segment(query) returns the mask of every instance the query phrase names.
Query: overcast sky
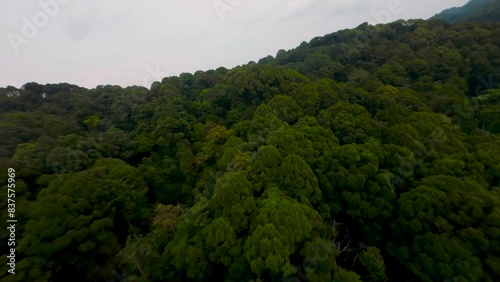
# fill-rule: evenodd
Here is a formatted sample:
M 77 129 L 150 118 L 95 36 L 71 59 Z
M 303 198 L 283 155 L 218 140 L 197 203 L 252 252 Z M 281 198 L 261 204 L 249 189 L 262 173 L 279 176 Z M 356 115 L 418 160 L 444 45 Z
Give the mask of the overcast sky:
M 150 86 L 152 82 L 166 76 L 178 75 L 183 72 L 213 69 L 223 66 L 228 68 L 258 60 L 268 55 L 275 55 L 279 49 L 287 50 L 298 46 L 301 42 L 345 28 L 353 28 L 366 21 L 372 24 L 383 23 L 399 19 L 428 18 L 444 9 L 465 4 L 468 0 L 266 0 L 101 0 L 42 0 L 34 1 L 0 0 L 0 87 L 11 85 L 19 87 L 27 82 L 52 83 L 67 82 L 90 88 L 100 85 L 113 84 L 125 86 L 136 85 Z

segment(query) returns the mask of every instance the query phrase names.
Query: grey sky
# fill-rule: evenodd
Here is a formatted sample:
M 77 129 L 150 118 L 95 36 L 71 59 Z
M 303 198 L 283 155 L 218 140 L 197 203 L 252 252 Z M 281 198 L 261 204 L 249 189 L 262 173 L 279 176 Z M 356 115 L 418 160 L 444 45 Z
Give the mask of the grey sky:
M 468 0 L 350 0 L 276 0 L 272 1 L 258 0 L 147 0 L 143 1 L 121 0 L 47 0 L 28 1 L 0 0 L 0 87 L 11 85 L 18 87 L 27 82 L 52 83 L 67 82 L 90 88 L 103 84 L 132 85 L 147 85 L 164 76 L 178 75 L 183 72 L 212 69 L 222 66 L 229 68 L 270 55 L 275 55 L 279 49 L 287 50 L 298 46 L 301 42 L 345 28 L 352 28 L 366 21 L 373 24 L 400 19 L 428 18 L 446 8 L 464 5 Z M 52 3 L 44 9 L 42 3 Z

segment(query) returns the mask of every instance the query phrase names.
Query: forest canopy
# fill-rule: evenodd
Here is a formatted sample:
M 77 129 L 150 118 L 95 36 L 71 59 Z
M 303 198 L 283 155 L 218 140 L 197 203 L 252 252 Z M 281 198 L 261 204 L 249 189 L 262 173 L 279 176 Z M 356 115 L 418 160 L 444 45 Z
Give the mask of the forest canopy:
M 500 21 L 500 2 L 495 0 L 469 0 L 464 6 L 460 7 L 455 7 L 447 9 L 436 15 L 430 19 L 443 19 L 451 23 L 466 21 L 477 22 L 496 22 Z
M 7 257 L 0 258 L 1 281 L 338 281 L 500 281 L 500 71 L 500 23 L 448 23 L 443 20 L 401 20 L 389 24 L 360 26 L 318 37 L 295 48 L 231 69 L 222 68 L 167 77 L 148 88 L 105 85 L 90 90 L 75 85 L 26 83 L 22 88 L 0 88 L 0 168 L 15 168 L 18 235 L 16 275 L 7 275 Z M 1 183 L 7 183 L 7 173 L 0 174 Z M 1 252 L 8 253 L 7 244 L 0 245 Z M 1 219 L 6 222 L 8 213 L 1 213 Z M 6 199 L 7 185 L 0 191 Z

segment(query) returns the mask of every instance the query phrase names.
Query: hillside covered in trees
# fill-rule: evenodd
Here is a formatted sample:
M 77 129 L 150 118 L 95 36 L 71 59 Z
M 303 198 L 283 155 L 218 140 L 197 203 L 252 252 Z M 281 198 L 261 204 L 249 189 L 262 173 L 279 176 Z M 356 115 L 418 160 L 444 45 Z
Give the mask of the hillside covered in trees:
M 469 0 L 464 6 L 447 9 L 436 15 L 430 19 L 443 19 L 451 23 L 466 21 L 479 22 L 496 22 L 500 21 L 500 1 L 496 0 Z
M 8 275 L 7 256 L 0 258 L 2 281 L 135 281 L 139 282 L 173 281 L 500 281 L 500 56 L 500 23 L 448 23 L 442 20 L 402 20 L 389 24 L 372 26 L 365 24 L 302 43 L 299 47 L 231 69 L 221 68 L 166 78 L 148 88 L 138 87 L 101 86 L 90 90 L 73 85 L 28 83 L 21 89 L 11 87 L 0 89 L 0 170 L 16 169 L 17 257 L 16 275 Z M 1 173 L 1 183 L 7 183 L 7 173 Z M 1 252 L 8 253 L 7 244 L 0 245 Z M 1 221 L 6 222 L 8 213 L 1 213 Z M 0 192 L 7 199 L 7 185 Z M 2 201 L 2 210 L 7 210 L 7 202 Z

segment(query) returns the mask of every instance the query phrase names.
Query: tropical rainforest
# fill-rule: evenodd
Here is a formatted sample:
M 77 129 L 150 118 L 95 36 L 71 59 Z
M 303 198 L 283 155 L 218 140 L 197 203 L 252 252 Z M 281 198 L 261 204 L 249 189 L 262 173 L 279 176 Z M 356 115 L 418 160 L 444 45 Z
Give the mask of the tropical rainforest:
M 105 282 L 204 281 L 369 281 L 500 281 L 500 22 L 449 22 L 439 19 L 425 20 L 401 20 L 388 24 L 370 25 L 366 23 L 302 43 L 299 47 L 230 69 L 220 68 L 164 78 L 147 89 L 143 87 L 100 86 L 88 89 L 65 83 L 42 85 L 31 81 L 19 89 L 15 87 L 0 88 L 0 163 L 1 199 L 7 199 L 7 168 L 16 170 L 16 275 L 9 275 L 6 255 L 0 256 L 1 281 L 101 281 Z M 3 229 L 0 240 L 6 242 L 9 230 Z M 8 254 L 9 246 L 0 244 L 1 254 Z M 7 210 L 7 201 L 1 201 L 0 210 Z M 0 215 L 2 223 L 8 219 L 7 211 Z

